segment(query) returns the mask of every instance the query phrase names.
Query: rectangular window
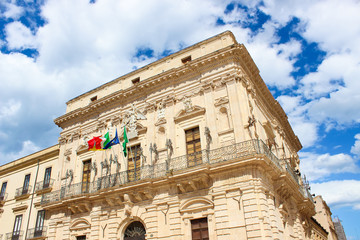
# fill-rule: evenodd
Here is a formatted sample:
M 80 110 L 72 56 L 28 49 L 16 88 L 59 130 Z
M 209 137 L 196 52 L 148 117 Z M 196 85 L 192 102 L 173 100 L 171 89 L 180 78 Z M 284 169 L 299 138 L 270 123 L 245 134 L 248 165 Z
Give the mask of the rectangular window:
M 89 190 L 90 183 L 91 171 L 91 160 L 88 160 L 83 162 L 83 167 L 82 184 L 82 191 L 83 193 L 87 193 Z
M 0 195 L 0 201 L 3 201 L 5 197 L 6 188 L 7 186 L 7 182 L 3 182 L 2 185 Z
M 140 167 L 141 163 L 140 156 L 140 144 L 138 145 L 136 145 L 129 148 L 128 161 L 128 177 L 129 181 L 133 181 L 141 179 L 140 178 Z
M 34 233 L 34 237 L 40 237 L 42 236 L 44 223 L 45 217 L 45 210 L 40 210 L 37 215 L 35 229 Z
M 140 77 L 133 79 L 132 82 L 134 85 L 140 82 Z
M 86 240 L 86 235 L 81 235 L 83 236 L 78 236 L 77 235 L 76 240 Z
M 22 220 L 22 215 L 17 215 L 15 218 L 14 226 L 13 229 L 12 238 L 10 239 L 15 240 L 16 240 L 20 239 L 20 232 Z
M 192 239 L 193 240 L 209 240 L 208 225 L 207 218 L 199 218 L 201 219 L 197 219 L 191 220 Z
M 24 194 L 28 194 L 30 179 L 30 174 L 27 174 L 25 177 L 23 187 L 22 192 L 23 196 Z
M 197 127 L 185 131 L 186 141 L 187 157 L 188 161 L 188 165 L 189 167 L 198 165 L 202 163 L 202 154 L 201 149 L 200 134 L 199 127 Z
M 188 56 L 182 59 L 181 60 L 183 64 L 187 64 L 186 63 L 191 61 L 192 60 L 191 56 L 192 55 Z
M 50 184 L 51 173 L 52 167 L 48 167 L 50 168 L 46 168 L 44 178 L 43 185 L 43 189 L 48 188 Z

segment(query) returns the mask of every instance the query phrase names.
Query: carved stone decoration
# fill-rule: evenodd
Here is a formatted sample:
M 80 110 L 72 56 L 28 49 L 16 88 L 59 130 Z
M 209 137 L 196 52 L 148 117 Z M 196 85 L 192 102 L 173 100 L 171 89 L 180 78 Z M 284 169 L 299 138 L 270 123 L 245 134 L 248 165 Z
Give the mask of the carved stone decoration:
M 132 208 L 134 204 L 131 199 L 129 195 L 130 194 L 124 194 L 124 207 L 125 215 L 129 217 L 132 215 Z
M 96 161 L 94 161 L 91 166 L 91 171 L 95 172 L 94 173 L 93 183 L 95 181 L 97 174 L 97 165 Z
M 146 157 L 143 153 L 143 149 L 144 148 L 140 147 L 140 156 L 142 160 L 141 163 L 141 164 L 143 167 L 146 162 Z
M 250 115 L 248 119 L 248 123 L 245 127 L 248 131 L 251 139 L 253 139 L 253 137 L 252 132 L 250 128 L 253 127 L 254 127 L 254 135 L 257 140 L 258 136 L 256 126 L 256 120 L 254 115 L 253 114 L 250 118 Z
M 140 120 L 146 120 L 146 118 L 144 114 L 142 113 L 136 108 L 134 104 L 131 104 L 131 108 L 126 113 L 125 119 L 124 120 L 123 125 L 126 125 L 128 130 L 127 136 L 129 139 L 134 138 L 138 136 L 138 132 L 136 128 L 137 126 L 137 121 Z
M 157 149 L 156 143 L 152 144 L 150 142 L 150 149 L 149 147 L 151 158 L 151 162 L 152 160 L 152 155 L 153 151 L 155 155 L 154 159 L 154 162 L 151 164 L 154 165 L 156 163 L 159 158 L 159 153 Z
M 102 167 L 101 172 L 102 174 L 103 172 L 104 167 L 106 170 L 106 177 L 108 175 L 109 169 L 109 165 L 107 160 L 105 157 L 104 161 L 103 161 L 99 164 L 101 164 L 101 169 Z
M 66 149 L 64 153 L 64 157 L 65 155 L 66 157 L 70 155 L 71 155 L 72 151 L 72 149 L 70 148 L 68 149 Z
M 165 101 L 161 100 L 163 101 L 160 101 L 157 105 L 157 114 L 158 112 L 157 116 L 158 120 L 163 119 L 161 118 L 165 118 Z
M 197 116 L 204 115 L 206 110 L 205 108 L 198 106 L 194 105 L 196 106 L 192 106 L 192 107 L 190 110 L 186 111 L 185 109 L 181 110 L 175 115 L 174 120 L 177 123 L 187 119 L 189 119 Z
M 67 140 L 65 137 L 59 137 L 58 141 L 60 145 L 62 145 L 66 144 Z
M 167 155 L 168 160 L 167 158 L 168 165 L 170 162 L 170 160 L 172 156 L 173 152 L 173 148 L 171 139 L 167 139 L 166 141 Z
M 185 112 L 189 112 L 193 109 L 192 102 L 191 98 L 187 97 L 188 96 L 184 96 L 183 101 Z
M 207 127 L 205 127 L 205 131 L 204 132 L 206 137 L 206 141 L 207 145 L 206 146 L 206 150 L 209 151 L 210 149 L 210 145 L 212 142 L 212 138 L 210 133 L 210 129 Z
M 73 179 L 73 170 L 72 169 L 68 169 L 66 172 L 66 173 L 65 177 L 67 182 L 67 179 L 70 179 L 68 186 L 70 187 L 72 183 Z

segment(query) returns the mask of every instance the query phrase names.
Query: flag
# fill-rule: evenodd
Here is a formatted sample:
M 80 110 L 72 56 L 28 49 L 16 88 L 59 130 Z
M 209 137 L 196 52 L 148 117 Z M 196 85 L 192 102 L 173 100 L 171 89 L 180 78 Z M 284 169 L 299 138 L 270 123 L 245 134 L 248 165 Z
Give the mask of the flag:
M 107 132 L 106 133 L 103 138 L 104 138 L 104 141 L 100 144 L 102 145 L 102 149 L 105 149 L 105 147 L 110 141 L 109 131 Z
M 94 151 L 101 150 L 102 150 L 102 143 L 104 140 L 105 139 L 101 136 L 96 136 L 98 137 L 94 137 L 88 141 L 88 150 Z
M 116 133 L 114 138 L 105 145 L 104 149 L 108 149 L 112 147 L 111 146 L 115 145 L 120 143 L 118 136 L 117 130 L 116 129 Z
M 124 125 L 124 129 L 123 142 L 124 140 L 123 145 L 123 152 L 125 157 L 127 157 L 127 148 L 126 143 L 127 145 L 128 141 L 126 130 L 126 128 Z

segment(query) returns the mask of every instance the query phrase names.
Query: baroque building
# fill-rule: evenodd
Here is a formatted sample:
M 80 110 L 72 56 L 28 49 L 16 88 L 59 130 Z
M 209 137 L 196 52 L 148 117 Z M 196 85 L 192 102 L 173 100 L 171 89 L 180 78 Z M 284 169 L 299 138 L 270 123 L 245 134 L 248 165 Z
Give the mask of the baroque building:
M 227 31 L 182 50 L 107 83 L 67 102 L 66 113 L 54 120 L 61 130 L 58 144 L 0 167 L 0 182 L 2 186 L 0 202 L 0 239 L 117 239 L 124 240 L 147 239 L 196 240 L 285 239 L 327 239 L 326 231 L 312 218 L 315 214 L 314 200 L 300 174 L 298 152 L 302 147 L 292 129 L 282 108 L 273 97 L 259 74 L 258 69 L 243 44 L 239 44 L 231 32 Z M 101 136 L 108 132 L 114 137 L 116 131 L 122 144 L 125 125 L 129 141 L 125 158 L 121 144 L 104 151 L 88 151 L 87 141 L 96 136 Z

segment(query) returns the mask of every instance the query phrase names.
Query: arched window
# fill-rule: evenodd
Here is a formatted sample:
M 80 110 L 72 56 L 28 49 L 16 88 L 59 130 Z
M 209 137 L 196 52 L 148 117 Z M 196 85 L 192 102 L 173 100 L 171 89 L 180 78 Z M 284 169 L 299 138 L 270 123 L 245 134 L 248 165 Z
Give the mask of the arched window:
M 145 236 L 146 232 L 144 225 L 140 222 L 138 221 L 134 221 L 136 222 L 132 222 L 126 229 L 124 233 L 124 240 L 145 240 Z

